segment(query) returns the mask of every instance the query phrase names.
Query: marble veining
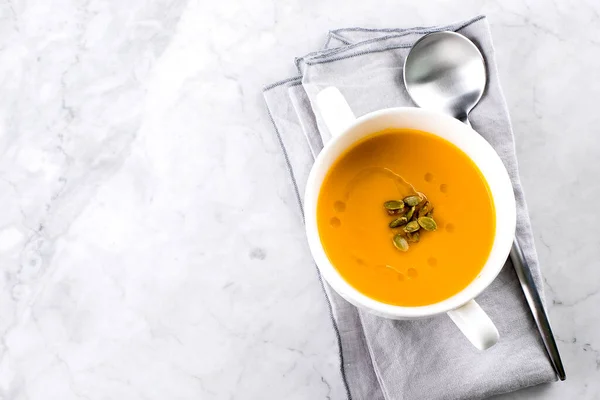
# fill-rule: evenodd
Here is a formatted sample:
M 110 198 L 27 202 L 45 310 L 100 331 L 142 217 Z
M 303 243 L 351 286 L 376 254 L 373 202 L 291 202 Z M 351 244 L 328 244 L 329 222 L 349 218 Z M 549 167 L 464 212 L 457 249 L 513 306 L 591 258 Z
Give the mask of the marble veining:
M 0 8 L 0 400 L 87 399 L 344 399 L 335 339 L 306 243 L 292 188 L 260 94 L 262 86 L 294 74 L 294 58 L 321 46 L 328 30 L 349 26 L 396 27 L 449 23 L 479 14 L 488 15 L 494 36 L 499 70 L 514 126 L 523 184 L 527 196 L 553 323 L 569 380 L 496 397 L 500 399 L 599 399 L 600 387 L 600 251 L 598 247 L 599 150 L 597 99 L 600 95 L 600 4 L 587 0 L 581 2 L 496 0 L 456 2 L 441 0 L 426 2 L 382 0 L 367 1 L 185 0 L 87 0 L 4 0 Z

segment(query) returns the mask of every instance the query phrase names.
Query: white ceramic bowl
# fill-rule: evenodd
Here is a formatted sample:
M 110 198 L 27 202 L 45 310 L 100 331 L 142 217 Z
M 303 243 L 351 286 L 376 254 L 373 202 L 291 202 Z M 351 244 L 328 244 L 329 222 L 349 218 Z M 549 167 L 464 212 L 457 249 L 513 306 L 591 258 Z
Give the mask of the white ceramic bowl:
M 370 113 L 356 119 L 338 90 L 330 87 L 319 94 L 318 105 L 322 117 L 333 136 L 318 156 L 309 175 L 304 202 L 306 229 L 310 249 L 322 275 L 335 291 L 351 303 L 380 316 L 395 319 L 411 319 L 427 317 L 447 312 L 465 334 L 477 347 L 486 348 L 497 342 L 497 331 L 487 316 L 473 300 L 478 295 L 494 280 L 504 265 L 512 245 L 516 222 L 516 212 L 514 194 L 509 176 L 499 156 L 483 137 L 466 125 L 448 116 L 435 112 L 417 108 L 389 108 Z M 470 157 L 480 170 L 488 183 L 494 203 L 496 224 L 494 242 L 488 258 L 479 275 L 463 290 L 440 302 L 430 305 L 414 307 L 395 306 L 377 301 L 359 292 L 342 277 L 328 259 L 321 243 L 317 223 L 317 206 L 319 193 L 324 179 L 331 166 L 349 147 L 369 135 L 389 128 L 422 130 L 440 137 L 454 144 Z M 463 320 L 463 327 L 457 319 Z

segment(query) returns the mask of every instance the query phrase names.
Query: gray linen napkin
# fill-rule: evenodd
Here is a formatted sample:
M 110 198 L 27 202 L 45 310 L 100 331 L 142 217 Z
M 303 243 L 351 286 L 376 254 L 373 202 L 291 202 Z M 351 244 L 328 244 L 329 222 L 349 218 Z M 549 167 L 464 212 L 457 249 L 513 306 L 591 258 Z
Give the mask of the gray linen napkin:
M 329 302 L 334 326 L 339 340 L 342 376 L 350 398 L 374 400 L 383 399 L 477 399 L 555 380 L 555 375 L 545 352 L 511 264 L 508 260 L 498 278 L 476 299 L 495 323 L 500 333 L 500 342 L 485 352 L 476 351 L 446 315 L 415 321 L 393 321 L 374 316 L 347 303 L 319 278 Z M 385 107 L 413 105 L 403 84 L 402 77 L 403 62 L 412 44 L 420 37 L 429 32 L 443 30 L 457 31 L 471 39 L 481 50 L 487 62 L 489 82 L 482 100 L 470 115 L 472 125 L 495 149 L 502 159 L 511 177 L 517 202 L 517 233 L 538 288 L 543 288 L 527 210 L 519 179 L 512 131 L 495 64 L 493 47 L 488 23 L 484 16 L 448 26 L 380 30 L 353 28 L 331 31 L 324 49 L 295 59 L 300 75 L 264 88 L 264 96 L 291 175 L 292 184 L 301 207 L 307 177 L 315 157 L 331 137 L 312 106 L 319 91 L 330 85 L 338 87 L 357 116 Z

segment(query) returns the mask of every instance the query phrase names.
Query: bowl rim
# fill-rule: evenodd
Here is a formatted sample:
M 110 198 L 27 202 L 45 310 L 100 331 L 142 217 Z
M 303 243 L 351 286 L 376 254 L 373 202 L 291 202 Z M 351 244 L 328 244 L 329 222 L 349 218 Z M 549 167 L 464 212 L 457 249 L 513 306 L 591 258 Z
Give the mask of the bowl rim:
M 500 157 L 489 143 L 470 127 L 449 116 L 435 111 L 411 107 L 394 107 L 371 112 L 358 118 L 339 135 L 332 137 L 316 158 L 309 174 L 304 197 L 304 208 L 305 226 L 309 247 L 318 268 L 323 277 L 335 291 L 352 304 L 384 317 L 396 319 L 410 319 L 426 317 L 446 312 L 458 308 L 476 297 L 492 283 L 503 267 L 512 246 L 516 225 L 516 205 L 511 181 L 508 173 Z M 405 117 L 431 121 L 447 128 L 443 132 L 437 131 L 423 130 L 447 140 L 466 153 L 479 169 L 487 182 L 494 201 L 496 222 L 496 230 L 493 244 L 486 262 L 477 277 L 462 290 L 454 295 L 437 303 L 421 306 L 399 306 L 381 302 L 371 298 L 360 292 L 345 280 L 329 260 L 321 243 L 317 222 L 317 207 L 318 199 L 325 174 L 342 152 L 364 138 L 379 131 L 360 132 L 360 128 L 376 119 Z M 398 126 L 389 128 L 403 129 Z

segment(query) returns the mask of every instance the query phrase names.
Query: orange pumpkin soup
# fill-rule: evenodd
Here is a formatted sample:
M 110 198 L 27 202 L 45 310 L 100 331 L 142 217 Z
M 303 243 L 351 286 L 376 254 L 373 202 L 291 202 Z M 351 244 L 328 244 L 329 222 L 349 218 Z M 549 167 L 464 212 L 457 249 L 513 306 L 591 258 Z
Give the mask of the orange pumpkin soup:
M 494 204 L 487 184 L 478 168 L 467 155 L 450 142 L 429 133 L 409 130 L 379 132 L 353 146 L 334 163 L 322 184 L 317 205 L 318 228 L 321 242 L 330 261 L 348 283 L 367 296 L 385 303 L 403 306 L 421 306 L 435 303 L 450 297 L 463 289 L 479 274 L 489 255 L 494 238 L 495 224 Z M 422 192 L 435 208 L 432 216 L 437 223 L 437 230 L 432 232 L 421 231 L 419 243 L 410 243 L 410 249 L 404 253 L 394 246 L 393 239 L 398 230 L 389 228 L 391 218 L 382 206 L 386 201 L 403 198 L 416 192 Z

